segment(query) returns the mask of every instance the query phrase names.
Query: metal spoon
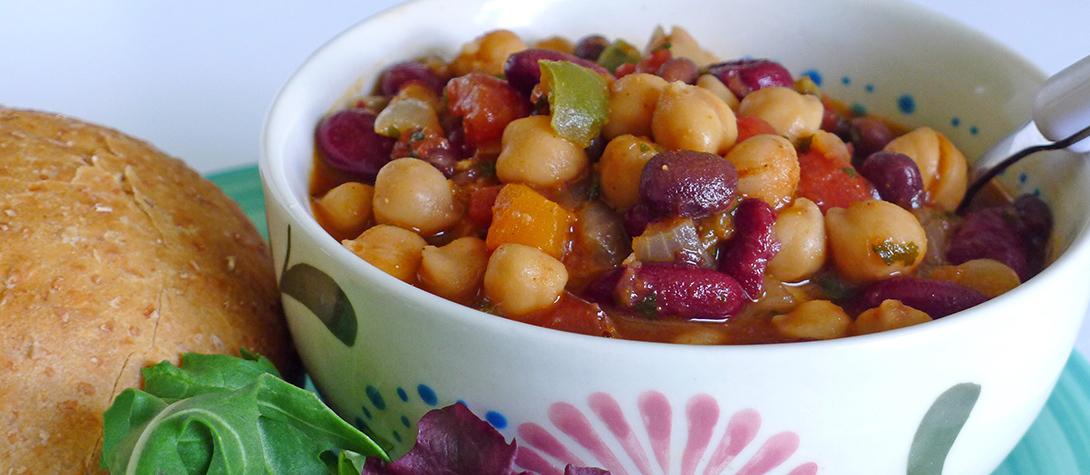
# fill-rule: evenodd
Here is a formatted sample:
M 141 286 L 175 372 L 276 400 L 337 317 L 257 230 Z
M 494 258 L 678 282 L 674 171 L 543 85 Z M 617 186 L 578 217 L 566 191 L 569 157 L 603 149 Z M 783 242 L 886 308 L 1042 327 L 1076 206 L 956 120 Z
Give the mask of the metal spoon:
M 1082 141 L 1090 135 L 1090 55 L 1050 77 L 1037 94 L 1033 108 L 1033 119 L 997 144 L 972 164 L 970 185 L 957 210 L 957 214 L 963 214 L 976 194 L 993 178 L 1018 161 L 1037 152 L 1067 148 L 1076 153 L 1090 153 L 1090 141 Z

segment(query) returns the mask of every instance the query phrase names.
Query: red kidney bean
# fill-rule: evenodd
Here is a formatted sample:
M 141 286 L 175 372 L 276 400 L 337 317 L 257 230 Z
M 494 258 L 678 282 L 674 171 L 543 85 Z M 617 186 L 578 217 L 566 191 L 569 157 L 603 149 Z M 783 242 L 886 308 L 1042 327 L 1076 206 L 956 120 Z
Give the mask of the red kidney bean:
M 729 276 L 709 269 L 666 263 L 644 263 L 627 268 L 618 285 L 614 295 L 624 296 L 618 304 L 649 317 L 672 317 L 684 319 L 713 318 L 726 318 L 734 315 L 744 304 L 743 291 L 739 283 Z
M 604 74 L 610 74 L 605 68 L 585 59 L 569 54 L 553 50 L 539 49 L 528 49 L 510 55 L 505 62 L 504 69 L 505 76 L 509 84 L 525 94 L 529 94 L 540 81 L 541 75 L 539 61 L 543 60 L 554 61 L 568 61 Z
M 764 275 L 769 261 L 780 251 L 781 243 L 776 239 L 773 228 L 776 219 L 775 212 L 770 205 L 759 199 L 744 199 L 734 214 L 735 233 L 721 250 L 719 260 L 719 271 L 728 274 L 739 282 L 750 300 L 759 300 L 763 295 Z
M 668 82 L 680 81 L 689 84 L 694 84 L 699 75 L 699 69 L 693 61 L 687 58 L 672 58 L 664 62 L 657 70 L 656 74 Z
M 872 154 L 882 150 L 895 137 L 887 125 L 878 120 L 860 117 L 849 120 L 848 140 L 854 147 L 854 158 L 857 166 L 866 158 Z
M 839 136 L 844 140 L 848 140 L 848 122 L 835 110 L 823 102 L 824 107 L 821 126 L 821 130 L 835 134 Z
M 1048 241 L 1053 224 L 1053 218 L 1049 206 L 1039 198 L 1030 194 L 1023 194 L 1014 201 L 1013 205 L 1025 229 L 1033 240 L 1043 245 Z
M 1023 235 L 1027 243 L 1028 251 L 1028 263 L 1030 275 L 1034 275 L 1042 269 L 1047 258 L 1050 237 L 1053 225 L 1053 217 L 1048 205 L 1034 195 L 1026 194 L 1020 196 L 1014 201 L 1013 205 L 1021 221 L 1024 231 Z
M 390 161 L 390 156 L 395 140 L 379 135 L 374 131 L 375 115 L 359 109 L 346 109 L 333 114 L 320 121 L 316 131 L 316 141 L 323 160 L 334 168 L 356 175 L 372 183 L 380 168 Z
M 574 55 L 580 58 L 591 61 L 597 61 L 602 52 L 608 47 L 609 41 L 604 37 L 600 35 L 592 35 L 581 38 L 576 44 L 573 51 Z
M 794 86 L 794 80 L 788 70 L 778 63 L 765 59 L 744 59 L 720 63 L 708 67 L 708 72 L 716 76 L 740 99 L 755 90 L 768 87 L 790 87 Z
M 632 237 L 635 237 L 643 234 L 647 226 L 653 218 L 652 213 L 646 205 L 642 204 L 637 204 L 625 212 L 624 216 L 624 226 L 627 234 Z
M 420 62 L 411 61 L 394 64 L 384 71 L 380 83 L 380 90 L 383 95 L 388 96 L 396 95 L 404 86 L 412 82 L 418 82 L 441 95 L 444 81 L 436 75 L 432 70 Z
M 893 299 L 924 312 L 933 318 L 941 318 L 985 302 L 988 298 L 976 291 L 951 282 L 907 277 L 896 277 L 874 283 L 867 287 L 859 297 L 855 307 L 861 311 L 879 306 L 883 300 Z
M 921 173 L 916 163 L 909 157 L 900 153 L 884 152 L 875 152 L 865 159 L 859 173 L 872 183 L 882 199 L 896 204 L 906 209 L 914 209 L 922 206 L 925 199 Z
M 582 297 L 591 302 L 601 304 L 613 304 L 615 291 L 624 271 L 624 267 L 618 267 L 606 272 L 594 280 L 584 289 Z
M 988 258 L 1004 263 L 1018 274 L 1023 281 L 1032 275 L 1029 259 L 1029 250 L 1027 241 L 1022 234 L 1020 220 L 1013 207 L 1004 206 L 978 210 L 968 213 L 961 225 L 951 236 L 946 253 L 947 260 L 956 265 L 974 259 Z
M 699 218 L 727 208 L 731 205 L 737 184 L 738 177 L 737 172 L 732 164 L 716 154 L 682 150 L 659 153 L 646 164 L 641 175 L 640 194 L 642 203 L 646 204 L 655 217 L 681 216 Z
M 457 121 L 447 128 L 447 139 L 451 148 L 459 158 L 469 158 L 475 153 L 475 149 L 467 143 L 464 130 L 461 121 Z

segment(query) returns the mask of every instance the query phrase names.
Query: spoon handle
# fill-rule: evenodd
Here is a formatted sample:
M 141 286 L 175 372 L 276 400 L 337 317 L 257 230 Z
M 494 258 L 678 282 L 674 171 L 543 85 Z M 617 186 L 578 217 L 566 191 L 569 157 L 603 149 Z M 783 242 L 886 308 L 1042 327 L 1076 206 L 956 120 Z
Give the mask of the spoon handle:
M 1033 119 L 1043 136 L 1051 141 L 1058 141 L 1075 134 L 1090 125 L 1090 55 L 1050 77 L 1036 96 L 1033 111 Z M 1070 146 L 1070 150 L 1081 153 L 1090 152 L 1090 141 L 1081 141 Z

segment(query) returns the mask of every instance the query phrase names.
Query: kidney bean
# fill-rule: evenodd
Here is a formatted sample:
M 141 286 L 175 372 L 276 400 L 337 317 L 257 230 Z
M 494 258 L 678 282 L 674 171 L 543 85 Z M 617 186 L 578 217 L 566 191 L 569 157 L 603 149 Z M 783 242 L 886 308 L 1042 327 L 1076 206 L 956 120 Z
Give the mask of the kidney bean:
M 770 205 L 759 199 L 744 199 L 734 214 L 735 233 L 721 250 L 719 261 L 719 271 L 731 276 L 738 281 L 750 300 L 758 300 L 764 295 L 764 276 L 768 263 L 781 248 L 781 243 L 776 239 L 773 229 L 776 217 L 775 212 Z
M 884 152 L 875 152 L 865 159 L 859 172 L 874 185 L 882 199 L 896 204 L 906 209 L 914 209 L 922 206 L 925 198 L 921 173 L 915 162 L 909 157 L 900 153 Z
M 947 260 L 956 265 L 973 259 L 990 258 L 1005 264 L 1016 272 L 1023 281 L 1032 275 L 1027 242 L 1022 235 L 1018 215 L 1011 206 L 989 208 L 973 211 L 967 214 L 962 224 L 951 236 L 946 253 Z
M 459 158 L 470 158 L 475 152 L 475 148 L 469 145 L 466 140 L 464 129 L 460 120 L 454 122 L 450 127 L 446 128 L 447 132 L 447 140 L 451 148 Z
M 529 94 L 540 81 L 541 75 L 539 61 L 543 60 L 554 61 L 568 61 L 604 74 L 610 74 L 606 69 L 591 61 L 569 54 L 553 50 L 539 49 L 528 49 L 509 55 L 505 63 L 504 71 L 507 81 L 514 87 L 525 94 Z
M 383 73 L 380 83 L 380 90 L 383 95 L 388 96 L 396 95 L 404 86 L 412 82 L 418 82 L 441 95 L 444 82 L 429 68 L 420 62 L 410 61 L 395 64 L 386 69 Z
M 727 208 L 732 202 L 737 185 L 738 177 L 736 169 L 730 162 L 715 154 L 682 150 L 659 153 L 646 164 L 642 172 L 640 184 L 640 193 L 641 201 L 646 204 L 655 217 L 679 216 L 699 218 Z
M 710 269 L 666 263 L 644 263 L 627 268 L 618 285 L 614 295 L 624 296 L 618 304 L 649 317 L 663 316 L 685 319 L 708 318 L 726 318 L 734 315 L 744 304 L 743 291 L 739 283 L 729 276 Z
M 854 148 L 854 162 L 858 167 L 865 158 L 876 152 L 881 151 L 895 136 L 886 124 L 878 120 L 859 117 L 849 120 L 848 139 Z
M 574 47 L 574 55 L 580 58 L 591 61 L 597 61 L 602 52 L 608 47 L 609 41 L 604 37 L 600 35 L 592 35 L 581 38 Z
M 613 304 L 615 291 L 621 279 L 625 269 L 622 267 L 618 267 L 604 273 L 593 281 L 584 289 L 582 297 L 591 302 L 602 304 Z
M 771 87 L 792 87 L 794 82 L 788 70 L 778 63 L 765 59 L 744 59 L 709 65 L 708 72 L 716 76 L 740 99 L 749 93 L 762 88 Z
M 842 139 L 846 141 L 850 140 L 848 133 L 848 122 L 837 112 L 823 101 L 823 114 L 820 129 L 838 135 Z
M 699 76 L 699 69 L 693 61 L 687 58 L 672 58 L 664 62 L 657 70 L 656 74 L 668 82 L 679 81 L 689 84 L 693 84 Z
M 374 131 L 375 115 L 359 109 L 346 109 L 328 116 L 319 123 L 316 132 L 316 141 L 323 160 L 332 167 L 358 176 L 369 182 L 373 181 L 380 168 L 390 161 L 390 156 L 395 140 L 379 135 Z
M 1018 197 L 1013 203 L 1013 205 L 1025 229 L 1035 245 L 1042 247 L 1047 244 L 1053 224 L 1053 219 L 1052 214 L 1047 204 L 1032 194 L 1025 194 Z
M 624 217 L 624 226 L 627 234 L 632 237 L 639 236 L 643 234 L 647 226 L 653 218 L 652 213 L 646 205 L 642 204 L 637 204 L 625 212 Z
M 867 287 L 859 297 L 855 307 L 861 311 L 879 306 L 883 300 L 893 299 L 924 312 L 933 318 L 941 318 L 977 305 L 987 300 L 985 296 L 976 291 L 951 282 L 910 277 L 896 277 L 874 283 Z

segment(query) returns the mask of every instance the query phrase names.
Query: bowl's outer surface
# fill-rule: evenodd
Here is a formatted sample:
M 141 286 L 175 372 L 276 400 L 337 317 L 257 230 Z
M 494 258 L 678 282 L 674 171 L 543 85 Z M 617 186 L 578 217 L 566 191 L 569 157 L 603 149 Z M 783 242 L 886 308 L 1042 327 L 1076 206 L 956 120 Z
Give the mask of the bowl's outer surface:
M 747 55 L 776 57 L 794 72 L 817 70 L 828 93 L 910 125 L 928 124 L 948 134 L 969 156 L 975 156 L 1025 118 L 1042 75 L 1018 57 L 961 26 L 901 3 L 821 0 L 735 3 L 688 0 L 641 2 L 421 0 L 368 19 L 321 48 L 284 87 L 268 116 L 261 160 L 272 246 L 278 270 L 308 264 L 331 279 L 285 291 L 284 305 L 296 345 L 318 387 L 340 413 L 384 438 L 399 452 L 411 447 L 417 419 L 431 407 L 461 401 L 520 442 L 522 466 L 536 469 L 535 458 L 562 469 L 560 446 L 584 463 L 613 469 L 616 473 L 755 473 L 776 464 L 775 473 L 940 473 L 945 438 L 957 436 L 945 460 L 945 473 L 985 473 L 998 465 L 1039 412 L 1068 355 L 1088 298 L 1090 257 L 1084 212 L 1090 200 L 1090 171 L 1082 160 L 1062 154 L 1029 162 L 1002 178 L 1015 190 L 1041 193 L 1055 210 L 1057 262 L 1023 286 L 984 305 L 937 322 L 876 335 L 815 343 L 735 347 L 701 347 L 608 340 L 545 330 L 473 311 L 397 281 L 344 250 L 310 218 L 307 191 L 314 124 L 352 89 L 371 84 L 384 65 L 423 53 L 453 54 L 460 44 L 489 29 L 507 27 L 530 39 L 559 34 L 574 38 L 594 31 L 643 43 L 656 23 L 685 25 L 706 48 L 725 58 Z M 338 339 L 310 309 L 297 296 L 336 299 L 339 286 L 352 309 L 339 312 Z M 956 420 L 967 411 L 969 419 L 958 434 Z

